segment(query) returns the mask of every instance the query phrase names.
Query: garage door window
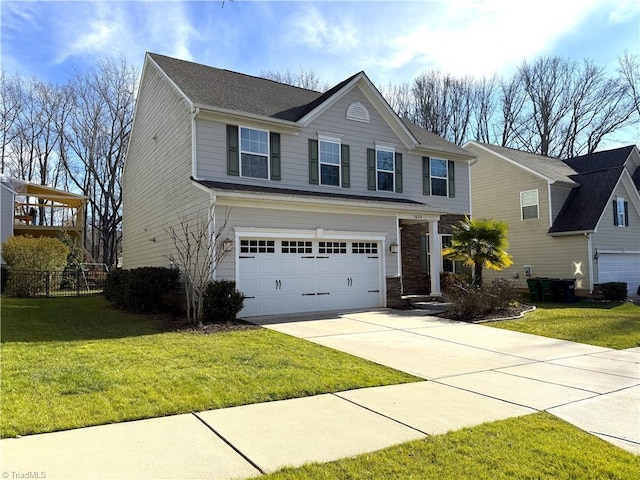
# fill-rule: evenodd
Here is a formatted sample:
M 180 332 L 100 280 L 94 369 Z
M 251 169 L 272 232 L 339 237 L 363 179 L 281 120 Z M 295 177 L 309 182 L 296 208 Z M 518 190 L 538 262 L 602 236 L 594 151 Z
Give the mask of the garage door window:
M 241 240 L 240 247 L 240 253 L 275 253 L 275 241 L 271 240 Z
M 297 254 L 312 254 L 312 241 L 287 241 L 283 240 L 281 250 L 282 253 Z
M 352 242 L 352 254 L 378 254 L 378 248 L 377 243 L 369 242 Z
M 346 254 L 347 252 L 346 242 L 319 242 L 319 254 Z

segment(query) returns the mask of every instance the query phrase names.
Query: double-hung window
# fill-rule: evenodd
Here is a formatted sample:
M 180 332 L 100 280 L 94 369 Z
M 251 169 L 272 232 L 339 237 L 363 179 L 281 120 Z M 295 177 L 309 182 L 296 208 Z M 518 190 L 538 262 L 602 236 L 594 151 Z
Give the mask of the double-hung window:
M 448 162 L 445 160 L 431 158 L 430 163 L 431 191 L 431 195 L 442 196 L 448 196 Z
M 328 137 L 319 137 L 319 151 L 320 185 L 337 186 L 341 186 L 341 181 L 340 169 L 341 165 L 341 147 L 340 140 Z
M 395 153 L 393 150 L 376 147 L 376 163 L 377 185 L 377 190 L 382 191 L 388 191 L 392 192 L 395 191 L 395 160 L 394 162 Z
M 538 190 L 531 190 L 527 191 L 520 192 L 521 215 L 522 220 L 537 219 L 539 218 L 539 209 L 538 194 Z
M 247 177 L 269 179 L 269 132 L 267 131 L 243 127 L 240 127 L 240 148 L 241 170 L 241 176 Z
M 617 197 L 613 200 L 614 214 L 614 226 L 623 227 L 629 226 L 628 209 L 628 204 L 623 197 Z

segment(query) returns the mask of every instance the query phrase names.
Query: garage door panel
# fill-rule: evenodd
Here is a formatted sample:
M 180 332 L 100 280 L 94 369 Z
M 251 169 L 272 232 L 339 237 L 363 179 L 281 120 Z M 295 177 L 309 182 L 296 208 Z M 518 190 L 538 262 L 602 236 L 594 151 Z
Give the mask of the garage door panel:
M 598 260 L 598 277 L 599 283 L 612 282 L 623 282 L 627 283 L 628 291 L 629 294 L 635 294 L 640 284 L 640 254 L 618 253 L 600 253 Z
M 380 259 L 377 254 L 379 246 L 374 242 L 363 242 L 353 243 L 348 241 L 328 242 L 313 241 L 304 243 L 303 249 L 301 243 L 283 239 L 274 241 L 274 247 L 268 252 L 252 252 L 249 256 L 240 251 L 238 279 L 239 288 L 248 298 L 240 315 L 249 316 L 318 311 L 351 308 L 376 307 L 381 305 L 380 284 Z

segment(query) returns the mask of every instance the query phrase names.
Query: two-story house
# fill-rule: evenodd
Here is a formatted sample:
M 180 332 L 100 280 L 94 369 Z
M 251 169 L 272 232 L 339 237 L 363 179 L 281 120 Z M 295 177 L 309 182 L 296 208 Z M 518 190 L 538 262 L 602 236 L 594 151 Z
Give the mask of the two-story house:
M 509 252 L 515 261 L 511 267 L 500 272 L 486 271 L 487 279 L 503 277 L 515 279 L 525 289 L 528 277 L 550 277 L 576 280 L 576 291 L 584 296 L 592 292 L 595 284 L 613 281 L 626 282 L 629 294 L 635 294 L 640 284 L 640 157 L 637 147 L 633 145 L 563 160 L 477 142 L 468 142 L 463 148 L 478 157 L 472 168 L 473 217 L 505 220 L 509 227 Z
M 123 267 L 169 266 L 168 254 L 174 246 L 166 230 L 197 212 L 203 212 L 221 228 L 228 253 L 216 267 L 214 278 L 234 280 L 247 298 L 241 316 L 247 316 L 376 307 L 383 307 L 403 293 L 440 293 L 441 255 L 432 262 L 429 252 L 440 252 L 441 237 L 427 232 L 446 234 L 448 225 L 470 213 L 470 162 L 475 155 L 398 117 L 363 71 L 322 93 L 255 77 L 150 53 L 145 58 L 123 180 Z

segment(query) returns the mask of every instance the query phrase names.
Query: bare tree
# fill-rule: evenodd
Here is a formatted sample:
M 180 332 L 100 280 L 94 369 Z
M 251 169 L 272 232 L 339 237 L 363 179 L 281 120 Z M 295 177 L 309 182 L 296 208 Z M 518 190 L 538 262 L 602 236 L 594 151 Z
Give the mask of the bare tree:
M 637 115 L 640 116 L 640 54 L 631 54 L 629 51 L 625 51 L 622 55 L 618 57 L 618 72 L 623 81 L 627 84 L 628 89 L 627 92 L 634 106 Z
M 2 71 L 0 74 L 0 113 L 2 141 L 0 155 L 0 173 L 5 173 L 5 160 L 8 154 L 7 149 L 17 135 L 17 131 L 15 126 L 21 111 L 23 102 L 22 93 L 21 77 L 17 75 L 9 77 Z
M 473 136 L 476 141 L 487 143 L 492 143 L 491 123 L 496 107 L 497 76 L 494 75 L 488 78 L 484 77 L 473 84 L 473 106 L 472 110 L 473 116 Z
M 208 215 L 198 211 L 193 217 L 181 217 L 176 225 L 168 224 L 166 230 L 170 237 L 174 247 L 166 257 L 179 269 L 184 286 L 187 303 L 187 318 L 190 323 L 201 325 L 203 316 L 203 307 L 205 290 L 220 262 L 226 254 L 220 239 L 225 231 L 230 211 L 226 211 L 223 221 L 217 225 L 213 215 Z
M 301 65 L 297 73 L 293 73 L 288 68 L 285 72 L 271 71 L 263 71 L 260 73 L 260 77 L 282 83 L 314 91 L 324 92 L 329 89 L 328 83 L 322 80 L 316 72 L 312 70 L 305 70 Z
M 62 155 L 67 173 L 72 183 L 89 197 L 88 227 L 93 256 L 110 265 L 115 265 L 122 217 L 121 181 L 125 155 L 133 118 L 137 73 L 123 61 L 117 63 L 111 59 L 105 59 L 89 72 L 77 75 L 69 85 L 69 95 L 74 101 L 74 108 L 64 127 L 64 143 L 66 150 Z

